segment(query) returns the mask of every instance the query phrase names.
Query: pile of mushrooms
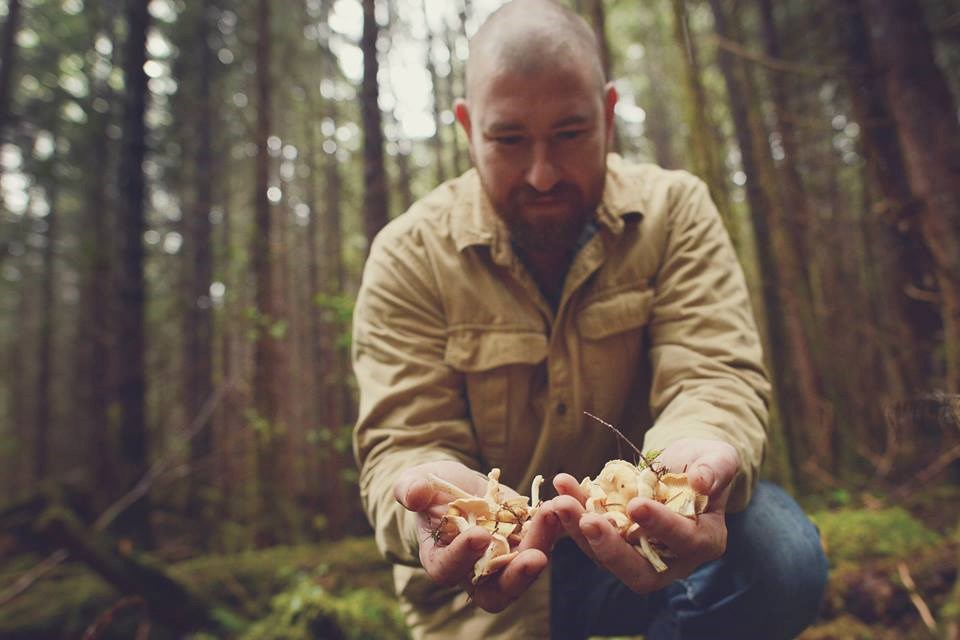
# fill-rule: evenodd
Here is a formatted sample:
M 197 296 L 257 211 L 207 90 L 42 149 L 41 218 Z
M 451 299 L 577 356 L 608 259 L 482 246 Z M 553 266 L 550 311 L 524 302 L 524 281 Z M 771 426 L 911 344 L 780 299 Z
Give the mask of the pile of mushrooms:
M 623 538 L 648 560 L 657 572 L 667 571 L 667 566 L 663 559 L 674 557 L 668 548 L 643 535 L 640 527 L 627 512 L 627 505 L 632 498 L 641 497 L 652 499 L 663 504 L 676 513 L 694 520 L 705 510 L 708 502 L 707 496 L 699 494 L 692 488 L 685 473 L 668 473 L 662 465 L 656 464 L 653 460 L 657 456 L 648 454 L 638 466 L 624 460 L 608 461 L 596 479 L 584 478 L 580 486 L 588 497 L 585 505 L 586 511 L 602 515 L 617 529 Z
M 496 467 L 489 472 L 486 490 L 483 496 L 477 496 L 469 493 L 433 474 L 429 475 L 429 481 L 435 490 L 450 494 L 455 498 L 449 505 L 447 514 L 442 518 L 434 538 L 441 545 L 449 544 L 460 533 L 473 526 L 481 526 L 491 532 L 491 541 L 481 558 L 475 563 L 472 581 L 474 585 L 506 566 L 519 552 L 515 550 L 528 529 L 530 521 L 540 506 L 539 490 L 543 482 L 543 476 L 539 475 L 533 479 L 529 498 L 525 496 L 507 498 L 499 481 L 500 469 Z

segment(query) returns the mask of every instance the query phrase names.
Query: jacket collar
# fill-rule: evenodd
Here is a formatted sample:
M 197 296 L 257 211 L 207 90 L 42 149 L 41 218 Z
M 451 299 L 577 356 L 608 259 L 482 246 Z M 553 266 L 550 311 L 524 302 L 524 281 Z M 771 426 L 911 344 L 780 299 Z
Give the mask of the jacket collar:
M 506 227 L 498 217 L 484 191 L 476 169 L 471 169 L 459 178 L 460 186 L 452 211 L 451 231 L 457 250 L 461 252 L 467 247 L 477 245 L 489 245 L 494 255 L 509 251 L 509 236 Z M 624 162 L 617 154 L 609 154 L 603 196 L 596 212 L 597 221 L 615 235 L 622 233 L 627 216 L 636 216 L 642 218 L 646 202 L 639 185 L 629 184 L 622 172 Z

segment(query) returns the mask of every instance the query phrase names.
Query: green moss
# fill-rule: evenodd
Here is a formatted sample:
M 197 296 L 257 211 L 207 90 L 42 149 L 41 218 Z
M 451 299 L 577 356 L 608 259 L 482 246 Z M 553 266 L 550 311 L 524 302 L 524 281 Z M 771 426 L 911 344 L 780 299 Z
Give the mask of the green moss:
M 274 598 L 269 616 L 252 626 L 244 636 L 244 640 L 306 640 L 317 637 L 341 637 L 348 640 L 403 639 L 408 637 L 402 615 L 394 597 L 374 589 L 358 589 L 339 595 L 331 593 L 321 586 L 315 577 L 301 576 L 290 589 Z
M 940 535 L 929 529 L 919 520 L 906 511 L 898 507 L 876 510 L 848 510 L 818 513 L 810 516 L 819 529 L 832 565 L 847 562 L 859 562 L 871 559 L 892 557 L 904 558 L 934 546 L 941 540 Z
M 816 625 L 808 629 L 799 636 L 798 640 L 892 640 L 900 637 L 888 632 L 882 628 L 871 627 L 854 617 L 846 615 L 825 623 Z
M 389 565 L 381 558 L 372 539 L 360 538 L 319 545 L 274 548 L 229 555 L 209 555 L 171 565 L 167 569 L 170 575 L 210 601 L 220 603 L 214 614 L 228 629 L 242 632 L 243 620 L 259 620 L 273 615 L 276 598 L 308 574 L 329 595 L 333 602 L 327 606 L 330 620 L 353 619 L 356 607 L 370 603 L 372 619 L 393 613 L 392 579 Z M 45 640 L 80 637 L 85 628 L 122 596 L 82 564 L 67 562 L 0 610 L 0 638 L 41 638 Z M 10 584 L 39 557 L 7 561 L 0 571 L 6 580 L 1 584 Z M 130 637 L 121 633 L 112 628 L 103 638 Z

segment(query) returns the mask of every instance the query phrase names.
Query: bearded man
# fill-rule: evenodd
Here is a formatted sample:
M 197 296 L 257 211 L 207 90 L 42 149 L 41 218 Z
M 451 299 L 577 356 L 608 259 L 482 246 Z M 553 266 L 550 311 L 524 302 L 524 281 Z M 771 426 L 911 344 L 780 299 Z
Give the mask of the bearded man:
M 757 478 L 764 451 L 770 390 L 743 274 L 706 185 L 687 173 L 627 162 L 610 152 L 617 91 L 604 77 L 594 33 L 579 16 L 551 0 L 514 0 L 494 13 L 471 40 L 465 98 L 455 104 L 455 114 L 469 142 L 474 169 L 438 188 L 388 225 L 372 244 L 355 310 L 353 356 L 361 400 L 355 439 L 362 499 L 381 550 L 394 565 L 395 586 L 415 638 L 573 638 L 644 633 L 647 638 L 792 638 L 815 618 L 826 579 L 826 563 L 816 530 L 789 495 Z M 602 516 L 588 512 L 577 478 L 596 475 L 606 461 L 622 457 L 617 436 L 584 415 L 600 415 L 645 449 L 663 449 L 660 459 L 671 470 L 686 471 L 694 489 L 710 497 L 707 511 L 693 521 L 655 501 L 636 497 L 626 509 L 642 531 L 670 549 L 674 557 L 660 574 Z M 472 527 L 444 546 L 432 535 L 452 498 L 429 481 L 430 473 L 480 496 L 494 466 L 507 486 L 528 487 L 537 473 L 550 478 L 557 494 L 538 510 L 514 557 L 502 571 L 474 586 L 469 576 L 491 539 L 485 528 Z

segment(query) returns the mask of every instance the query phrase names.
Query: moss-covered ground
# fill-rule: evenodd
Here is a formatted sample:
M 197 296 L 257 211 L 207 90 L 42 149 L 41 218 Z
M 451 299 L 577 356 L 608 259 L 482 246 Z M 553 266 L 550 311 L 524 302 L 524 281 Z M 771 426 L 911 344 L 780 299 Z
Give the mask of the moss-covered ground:
M 867 495 L 809 503 L 812 516 L 819 528 L 832 566 L 828 590 L 818 623 L 802 635 L 802 640 L 840 640 L 948 637 L 960 616 L 960 590 L 957 579 L 960 545 L 960 487 L 941 487 L 898 502 Z M 194 640 L 227 637 L 245 640 L 407 638 L 393 594 L 390 572 L 369 538 L 355 538 L 333 543 L 276 548 L 231 555 L 207 555 L 170 564 L 171 575 L 220 605 L 217 611 L 227 631 L 216 636 L 195 634 Z M 0 639 L 53 640 L 82 637 L 83 631 L 124 597 L 83 566 L 68 562 L 36 583 L 26 593 L 0 608 Z M 98 638 L 132 638 L 149 617 L 136 606 L 117 612 Z M 0 592 L 40 560 L 39 556 L 23 555 L 0 561 Z M 149 620 L 151 639 L 173 638 L 159 620 Z M 938 625 L 934 633 L 922 619 L 916 603 L 919 597 Z M 901 577 L 904 568 L 916 586 L 909 590 Z

